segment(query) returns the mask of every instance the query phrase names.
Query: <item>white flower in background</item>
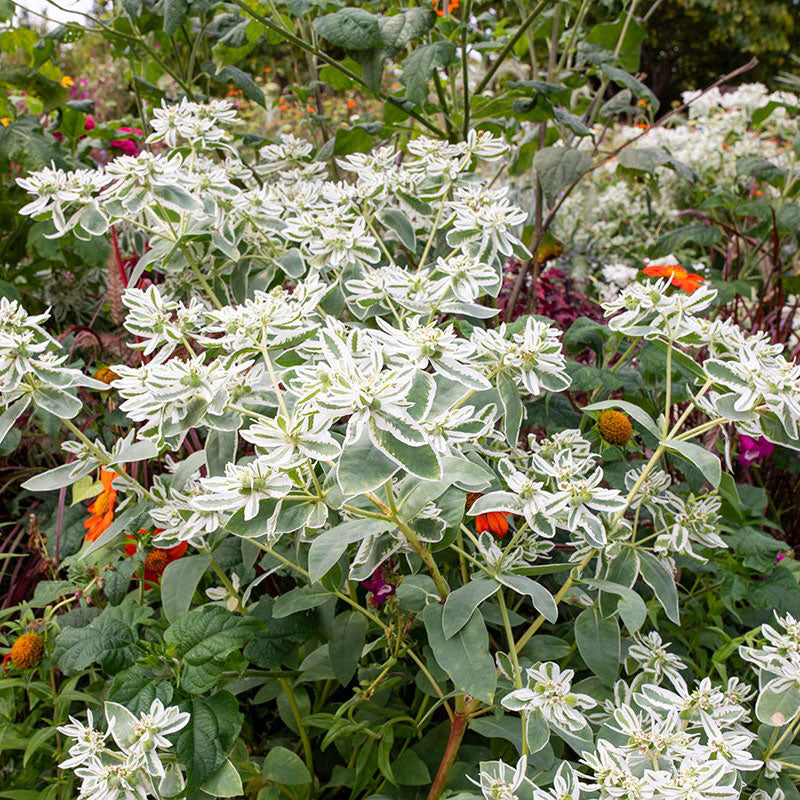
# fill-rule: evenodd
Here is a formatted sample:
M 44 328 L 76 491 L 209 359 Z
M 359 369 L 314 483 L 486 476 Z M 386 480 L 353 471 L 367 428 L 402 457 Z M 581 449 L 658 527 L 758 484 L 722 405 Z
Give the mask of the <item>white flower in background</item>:
M 100 755 L 105 748 L 105 742 L 113 729 L 113 722 L 105 733 L 94 728 L 94 722 L 91 709 L 87 709 L 87 721 L 85 725 L 71 715 L 69 717 L 70 723 L 56 728 L 59 732 L 76 742 L 69 747 L 69 758 L 61 762 L 59 766 L 64 769 L 70 769 Z
M 462 457 L 463 446 L 479 440 L 487 435 L 493 424 L 496 414 L 496 407 L 492 404 L 482 407 L 480 412 L 470 405 L 449 409 L 433 417 L 428 416 L 420 422 L 421 429 L 425 432 L 432 447 L 440 454 Z
M 594 753 L 586 752 L 582 753 L 582 762 L 587 765 L 591 774 L 588 780 L 582 783 L 582 788 L 590 792 L 599 791 L 602 800 L 652 800 L 653 791 L 647 780 L 649 773 L 640 774 L 635 774 L 630 767 L 625 752 L 601 738 Z M 637 773 L 642 771 L 637 769 Z
M 129 309 L 124 322 L 124 327 L 135 336 L 146 341 L 129 343 L 131 348 L 142 350 L 143 354 L 148 356 L 159 350 L 157 361 L 163 361 L 172 353 L 177 345 L 187 340 L 202 323 L 205 310 L 204 305 L 196 298 L 191 298 L 188 306 L 181 302 L 162 296 L 156 285 L 151 285 L 145 290 L 130 288 L 125 291 L 122 297 L 122 303 Z
M 758 738 L 756 734 L 743 729 L 723 731 L 717 723 L 708 715 L 704 714 L 701 719 L 702 725 L 707 737 L 705 748 L 708 759 L 715 759 L 723 761 L 738 771 L 752 771 L 761 769 L 764 762 L 752 757 L 750 748 Z
M 211 600 L 218 604 L 223 605 L 232 613 L 238 609 L 240 604 L 239 594 L 240 584 L 240 579 L 238 573 L 233 573 L 231 577 L 232 593 L 225 587 L 214 587 L 206 589 L 206 596 Z
M 587 721 L 581 710 L 592 708 L 597 705 L 596 700 L 585 694 L 572 692 L 571 685 L 574 674 L 574 670 L 562 670 L 555 662 L 546 662 L 526 670 L 527 687 L 509 692 L 501 701 L 502 706 L 512 711 L 530 713 L 537 711 L 541 712 L 545 719 L 557 727 L 569 732 L 578 732 L 587 726 Z
M 513 231 L 521 227 L 527 219 L 527 213 L 518 207 L 512 205 L 507 197 L 508 187 L 497 189 L 488 189 L 479 185 L 456 188 L 453 199 L 448 204 L 452 217 L 452 228 L 447 235 L 447 241 L 450 246 L 463 248 L 468 245 L 473 245 L 476 253 L 480 253 L 482 258 L 494 258 L 498 253 L 505 256 L 511 256 L 518 248 L 524 250 L 524 246 Z
M 106 735 L 94 730 L 91 712 L 87 710 L 87 727 L 70 716 L 71 724 L 62 726 L 57 730 L 76 741 L 69 749 L 71 758 L 61 764 L 62 768 L 74 768 L 76 776 L 81 779 L 79 800 L 145 800 L 149 796 L 158 796 L 152 778 L 160 778 L 159 791 L 167 775 L 158 752 L 171 748 L 172 744 L 166 737 L 181 730 L 189 723 L 191 716 L 176 706 L 165 707 L 159 699 L 155 699 L 147 712 L 142 713 L 138 718 L 122 705 L 112 702 L 105 703 L 105 712 L 108 728 Z M 106 740 L 110 734 L 120 751 L 106 747 Z M 171 769 L 177 772 L 181 786 L 184 781 L 176 764 Z
M 491 294 L 496 293 L 500 285 L 500 277 L 494 267 L 478 261 L 468 253 L 462 252 L 445 258 L 438 257 L 435 268 L 436 273 L 447 276 L 450 289 L 457 300 L 464 303 L 473 303 L 482 295 L 487 293 Z
M 660 552 L 685 554 L 701 561 L 706 561 L 692 549 L 692 544 L 714 549 L 725 548 L 725 543 L 718 533 L 718 523 L 721 499 L 714 495 L 692 495 L 685 499 L 672 495 L 669 502 L 672 519 L 669 531 L 656 538 L 655 549 Z
M 273 419 L 262 417 L 247 429 L 241 431 L 242 438 L 256 446 L 273 466 L 285 469 L 295 467 L 309 459 L 324 461 L 333 460 L 341 453 L 341 447 L 329 432 L 330 419 L 319 419 L 315 414 L 286 418 L 280 414 Z
M 659 684 L 664 678 L 669 681 L 678 691 L 685 694 L 689 690 L 681 673 L 686 667 L 683 661 L 675 655 L 667 651 L 668 645 L 664 644 L 660 635 L 655 631 L 651 631 L 646 634 L 638 634 L 634 636 L 634 643 L 628 651 L 628 656 L 636 661 L 645 676 Z
M 507 337 L 507 327 L 505 323 L 494 329 L 474 328 L 471 339 L 476 347 L 478 356 L 484 361 L 491 372 L 509 374 L 536 398 L 546 391 L 562 391 L 572 383 L 566 372 L 566 361 L 561 348 L 560 332 L 548 323 L 528 317 L 524 330 Z
M 144 768 L 144 760 L 141 754 L 126 754 L 123 760 L 105 763 L 97 759 L 91 759 L 75 770 L 75 774 L 82 780 L 79 792 L 78 800 L 116 800 L 120 798 L 127 800 L 144 800 L 153 793 L 152 780 Z
M 163 363 L 153 362 L 136 367 L 117 365 L 112 368 L 120 377 L 112 383 L 124 400 L 119 407 L 131 420 L 147 422 L 139 432 L 141 437 L 149 436 L 168 437 L 176 435 L 185 436 L 188 428 L 187 419 L 194 425 L 207 413 L 220 414 L 224 411 L 228 398 L 227 386 L 235 374 L 249 369 L 253 362 L 242 362 L 226 367 L 220 359 L 205 363 L 205 354 L 198 354 L 186 361 L 173 358 Z
M 468 776 L 470 781 L 480 788 L 485 800 L 522 800 L 531 796 L 534 785 L 526 776 L 527 764 L 527 757 L 522 756 L 514 767 L 501 761 L 487 762 L 481 762 L 479 775 L 477 781 Z
M 437 374 L 475 390 L 490 389 L 491 385 L 482 374 L 469 363 L 475 351 L 474 343 L 456 336 L 452 325 L 445 328 L 435 324 L 423 324 L 420 319 L 415 317 L 408 320 L 406 328 L 400 331 L 379 317 L 375 320 L 380 329 L 373 334 L 375 339 L 383 344 L 384 351 L 389 357 L 390 363 L 410 363 L 420 371 L 430 366 Z
M 245 521 L 253 519 L 258 514 L 260 502 L 279 499 L 288 494 L 292 487 L 292 482 L 286 474 L 276 471 L 269 458 L 262 456 L 244 465 L 226 464 L 224 475 L 215 477 L 203 478 L 200 482 L 205 494 L 196 495 L 191 501 L 192 506 L 199 511 L 236 512 L 243 509 Z
M 660 792 L 664 800 L 738 800 L 740 791 L 736 784 L 737 774 L 724 760 L 701 760 L 699 756 L 697 759 L 684 759 L 674 771 L 659 770 L 652 773 L 651 780 L 655 791 Z
M 759 647 L 740 646 L 739 653 L 744 659 L 754 664 L 762 673 L 762 677 L 765 681 L 761 688 L 762 692 L 768 690 L 775 694 L 800 689 L 800 622 L 791 615 L 779 616 L 776 611 L 775 618 L 782 631 L 768 624 L 761 625 L 761 633 L 767 642 Z

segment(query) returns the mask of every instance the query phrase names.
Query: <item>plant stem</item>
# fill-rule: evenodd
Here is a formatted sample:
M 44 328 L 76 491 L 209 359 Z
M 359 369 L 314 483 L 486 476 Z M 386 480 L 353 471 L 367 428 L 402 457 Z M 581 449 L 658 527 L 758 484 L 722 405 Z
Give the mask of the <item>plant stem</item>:
M 314 775 L 313 752 L 308 735 L 302 720 L 302 716 L 290 683 L 288 679 L 280 676 L 278 680 L 285 693 L 297 726 L 304 752 L 305 762 L 311 777 L 311 782 L 309 786 L 309 798 L 313 798 Z
M 454 763 L 476 701 L 472 700 L 468 703 L 462 695 L 456 697 L 456 709 L 452 720 L 449 738 L 436 775 L 426 800 L 438 800 L 444 789 L 451 769 Z
M 590 552 L 576 567 L 554 597 L 555 605 L 557 606 L 575 582 L 575 574 L 579 575 L 582 571 L 589 563 L 594 556 L 594 552 Z M 544 616 L 540 614 L 534 622 L 530 626 L 516 644 L 514 648 L 518 654 L 525 645 L 541 626 L 545 620 Z
M 509 653 L 514 671 L 514 684 L 516 689 L 522 689 L 522 681 L 517 651 L 514 640 L 513 630 L 511 625 L 505 600 L 503 586 L 497 593 L 497 595 L 509 649 Z M 522 736 L 521 740 L 522 748 L 521 756 L 527 755 L 527 718 L 525 712 L 521 713 Z
M 479 95 L 492 79 L 511 51 L 516 43 L 533 23 L 548 4 L 548 0 L 541 0 L 534 8 L 528 16 L 521 22 L 520 26 L 501 51 L 492 66 L 487 72 L 474 90 L 473 95 Z

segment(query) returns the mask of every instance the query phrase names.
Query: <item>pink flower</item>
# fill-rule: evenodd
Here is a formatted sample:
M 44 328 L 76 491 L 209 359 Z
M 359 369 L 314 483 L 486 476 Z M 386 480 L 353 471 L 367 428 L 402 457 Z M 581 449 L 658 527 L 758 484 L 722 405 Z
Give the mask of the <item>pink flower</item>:
M 127 156 L 136 156 L 138 152 L 138 146 L 132 139 L 115 139 L 110 142 L 111 146 L 115 147 L 123 151 Z
M 774 445 L 763 436 L 756 439 L 746 435 L 741 435 L 739 441 L 739 462 L 747 466 L 751 465 L 755 462 L 769 457 L 774 451 Z
M 85 131 L 90 131 L 94 129 L 96 125 L 95 121 L 91 115 L 87 115 L 86 120 L 84 127 Z
M 117 130 L 121 133 L 133 134 L 139 136 L 143 133 L 141 129 L 128 127 L 121 127 Z

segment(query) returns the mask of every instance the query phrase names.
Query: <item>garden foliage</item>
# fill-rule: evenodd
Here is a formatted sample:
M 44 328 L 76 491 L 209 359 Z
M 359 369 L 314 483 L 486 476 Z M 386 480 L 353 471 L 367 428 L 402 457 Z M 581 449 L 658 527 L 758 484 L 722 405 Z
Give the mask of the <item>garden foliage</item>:
M 699 232 L 677 224 L 643 257 L 620 226 L 578 212 L 597 192 L 669 197 L 657 214 L 691 206 L 703 178 L 687 151 L 700 122 L 662 133 L 651 125 L 658 101 L 637 78 L 634 11 L 575 42 L 583 18 L 532 10 L 470 94 L 467 41 L 480 36 L 449 14 L 414 8 L 391 15 L 292 1 L 268 18 L 241 2 L 240 30 L 213 45 L 224 71 L 257 104 L 264 97 L 231 65 L 267 31 L 330 63 L 316 41 L 347 55 L 341 74 L 385 102 L 383 122 L 340 129 L 318 142 L 285 132 L 270 143 L 251 137 L 232 101 L 199 96 L 200 77 L 180 73 L 181 97 L 150 106 L 136 145 L 102 163 L 54 162 L 16 175 L 21 215 L 56 249 L 124 242 L 136 256 L 116 263 L 125 355 L 94 371 L 55 335 L 53 316 L 9 296 L 0 297 L 0 438 L 14 447 L 23 428 L 44 431 L 61 445 L 47 469 L 31 471 L 20 490 L 52 513 L 30 532 L 50 573 L 23 602 L 4 612 L 10 646 L 0 692 L 6 797 L 95 800 L 317 797 L 575 800 L 780 800 L 799 797 L 800 587 L 766 492 L 741 476 L 774 452 L 800 451 L 800 370 L 783 338 L 756 316 L 729 314 L 732 296 L 747 309 L 759 308 L 756 289 L 789 279 L 779 237 L 793 234 L 795 154 L 780 140 L 772 161 L 727 160 Z M 110 27 L 120 48 L 138 46 L 154 16 L 167 40 L 204 8 L 170 2 L 158 8 L 127 3 Z M 558 283 L 544 265 L 583 249 L 608 270 L 596 313 L 587 297 L 549 296 Z M 555 63 L 561 32 L 570 44 L 543 80 L 522 80 L 482 93 L 527 30 L 532 54 L 544 39 Z M 760 96 L 738 121 L 749 147 L 756 114 L 788 128 L 794 96 Z M 721 273 L 716 258 L 683 267 L 672 253 L 718 245 L 726 229 L 739 248 Z M 403 94 L 387 94 L 382 70 L 396 57 Z M 607 130 L 622 113 L 645 115 L 644 129 Z M 722 96 L 712 96 L 704 118 L 725 128 Z M 766 275 L 758 237 L 775 244 Z M 440 85 L 443 75 L 465 92 L 451 100 Z M 585 91 L 589 72 L 601 83 L 597 95 Z M 287 15 L 305 19 L 302 39 Z

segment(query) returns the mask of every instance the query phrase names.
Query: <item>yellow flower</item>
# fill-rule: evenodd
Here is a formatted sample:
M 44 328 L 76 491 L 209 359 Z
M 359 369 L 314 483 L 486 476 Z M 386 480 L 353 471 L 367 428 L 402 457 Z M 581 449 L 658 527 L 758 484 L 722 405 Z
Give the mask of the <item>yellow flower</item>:
M 606 410 L 599 415 L 598 420 L 598 427 L 601 435 L 604 440 L 610 443 L 624 446 L 631 438 L 633 431 L 631 421 L 624 413 L 614 410 Z
M 3 658 L 4 672 L 9 659 L 18 670 L 30 669 L 36 666 L 40 663 L 43 651 L 43 641 L 40 635 L 33 632 L 29 632 L 24 634 L 17 638 L 8 654 Z
M 75 85 L 74 79 L 70 76 L 64 74 L 60 81 L 61 86 L 65 88 L 71 87 Z
M 11 122 L 10 118 L 6 117 L 2 117 L 1 119 L 0 117 L 0 123 L 3 127 L 7 127 L 10 123 Z

